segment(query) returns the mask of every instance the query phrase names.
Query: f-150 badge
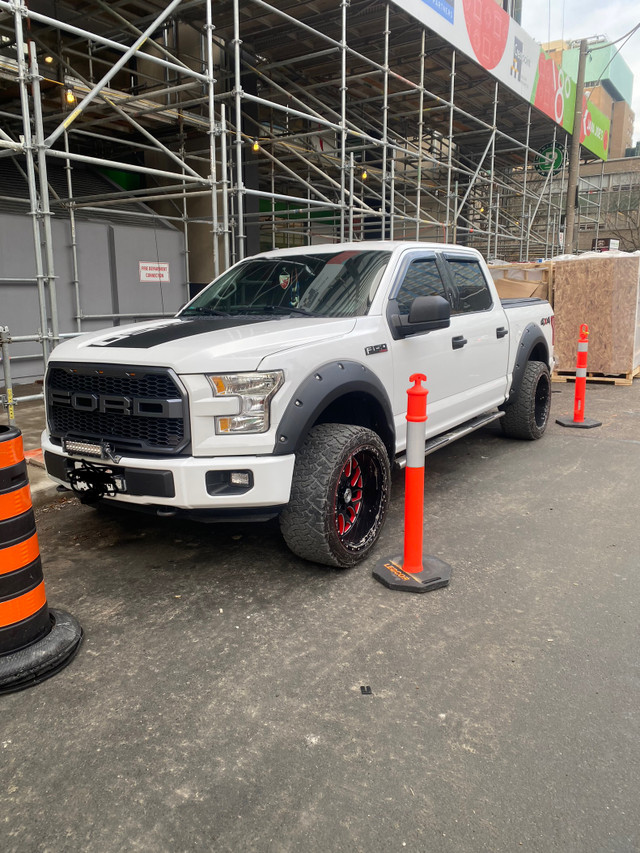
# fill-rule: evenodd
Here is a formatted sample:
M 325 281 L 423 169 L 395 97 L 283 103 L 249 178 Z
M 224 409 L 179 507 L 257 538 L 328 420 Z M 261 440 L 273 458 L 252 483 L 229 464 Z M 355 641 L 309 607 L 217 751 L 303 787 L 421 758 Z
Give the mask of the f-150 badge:
M 389 350 L 386 343 L 365 347 L 365 354 L 370 355 L 382 353 L 385 353 Z

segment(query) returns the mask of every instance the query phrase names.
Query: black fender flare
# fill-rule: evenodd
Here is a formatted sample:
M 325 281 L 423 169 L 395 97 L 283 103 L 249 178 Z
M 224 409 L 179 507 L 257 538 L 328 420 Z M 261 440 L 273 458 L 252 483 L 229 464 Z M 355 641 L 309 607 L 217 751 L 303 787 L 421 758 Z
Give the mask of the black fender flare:
M 544 334 L 538 325 L 530 322 L 524 330 L 520 339 L 515 356 L 515 362 L 513 370 L 511 388 L 507 399 L 504 405 L 507 405 L 515 400 L 519 392 L 527 365 L 531 355 L 536 346 L 542 345 L 546 354 L 545 363 L 549 365 L 549 346 Z
M 282 455 L 296 452 L 309 431 L 324 409 L 337 399 L 351 393 L 363 393 L 369 395 L 378 403 L 382 416 L 384 433 L 381 437 L 392 461 L 395 451 L 395 430 L 391 404 L 383 384 L 375 373 L 360 363 L 348 360 L 327 362 L 304 379 L 293 395 L 278 425 L 274 450 L 274 455 Z

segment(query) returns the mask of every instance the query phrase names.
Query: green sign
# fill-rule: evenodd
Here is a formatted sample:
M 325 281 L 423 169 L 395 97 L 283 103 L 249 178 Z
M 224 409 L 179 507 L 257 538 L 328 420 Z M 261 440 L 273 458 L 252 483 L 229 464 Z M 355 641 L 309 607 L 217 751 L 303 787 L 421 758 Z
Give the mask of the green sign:
M 608 155 L 609 138 L 610 128 L 610 120 L 593 104 L 589 101 L 585 95 L 583 99 L 582 125 L 580 135 L 580 142 L 599 158 L 606 160 Z
M 558 143 L 551 143 L 542 147 L 538 153 L 534 165 L 539 174 L 546 176 L 550 172 L 554 175 L 558 174 L 562 169 L 565 159 L 565 150 L 564 146 Z

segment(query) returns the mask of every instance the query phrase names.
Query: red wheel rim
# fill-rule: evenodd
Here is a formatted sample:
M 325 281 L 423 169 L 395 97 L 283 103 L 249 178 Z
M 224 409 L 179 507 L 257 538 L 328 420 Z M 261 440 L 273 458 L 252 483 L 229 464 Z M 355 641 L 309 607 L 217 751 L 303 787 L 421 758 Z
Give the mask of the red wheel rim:
M 356 456 L 351 456 L 347 461 L 341 473 L 337 491 L 336 512 L 336 525 L 338 533 L 341 537 L 347 534 L 353 527 L 362 509 L 363 485 L 363 477 L 361 468 Z

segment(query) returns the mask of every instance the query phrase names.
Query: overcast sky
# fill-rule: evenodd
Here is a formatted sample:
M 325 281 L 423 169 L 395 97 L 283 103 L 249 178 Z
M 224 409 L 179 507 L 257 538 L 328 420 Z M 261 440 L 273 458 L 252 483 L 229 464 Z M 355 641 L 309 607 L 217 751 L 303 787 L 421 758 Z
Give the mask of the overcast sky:
M 627 33 L 640 22 L 640 5 L 634 0 L 614 0 L 610 2 L 603 0 L 522 0 L 522 27 L 538 41 L 545 42 L 563 38 L 567 40 L 585 38 L 597 35 L 604 35 L 613 42 Z M 634 74 L 634 82 L 632 107 L 635 113 L 635 142 L 640 140 L 640 29 L 622 46 L 621 54 Z

